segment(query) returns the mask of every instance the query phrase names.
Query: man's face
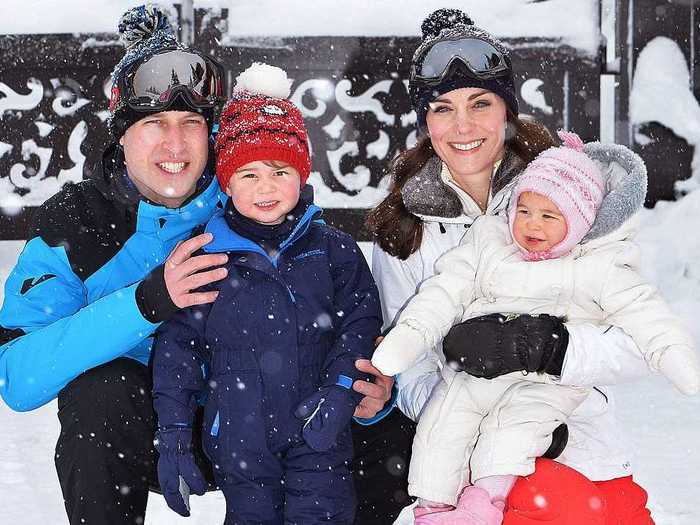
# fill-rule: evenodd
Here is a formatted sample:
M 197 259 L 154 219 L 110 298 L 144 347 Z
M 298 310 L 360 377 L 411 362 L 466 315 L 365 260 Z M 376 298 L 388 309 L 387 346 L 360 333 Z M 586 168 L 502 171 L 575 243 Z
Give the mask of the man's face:
M 178 208 L 195 190 L 197 181 L 205 169 L 208 153 L 208 128 L 205 119 L 197 113 L 182 111 L 166 111 L 144 117 L 129 127 L 120 141 L 124 151 L 128 175 L 142 195 L 152 201 L 170 208 Z

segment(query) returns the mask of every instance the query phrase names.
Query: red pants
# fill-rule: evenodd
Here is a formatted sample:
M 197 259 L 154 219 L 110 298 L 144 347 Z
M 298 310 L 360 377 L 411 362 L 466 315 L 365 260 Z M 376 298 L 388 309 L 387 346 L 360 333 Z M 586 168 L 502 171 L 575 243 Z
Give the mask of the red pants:
M 551 460 L 538 459 L 536 463 L 536 471 L 530 476 L 519 478 L 508 497 L 508 506 L 504 518 L 503 525 L 581 525 L 655 525 L 646 507 L 647 497 L 645 490 L 634 482 L 631 476 L 600 482 L 592 482 L 577 471 Z

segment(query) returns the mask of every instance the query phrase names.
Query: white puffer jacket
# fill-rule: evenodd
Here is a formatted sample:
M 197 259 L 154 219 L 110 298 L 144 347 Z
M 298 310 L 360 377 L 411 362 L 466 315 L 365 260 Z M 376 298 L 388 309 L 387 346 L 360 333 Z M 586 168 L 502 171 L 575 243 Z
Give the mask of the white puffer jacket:
M 607 480 L 631 474 L 630 450 L 614 417 L 614 402 L 602 386 L 630 380 L 649 374 L 641 353 L 631 338 L 618 328 L 604 330 L 593 324 L 567 324 L 570 337 L 561 377 L 557 381 L 564 385 L 596 387 L 594 391 L 569 419 L 569 440 L 566 450 L 558 459 L 594 480 Z M 436 260 L 459 244 L 469 227 L 481 213 L 475 202 L 452 181 L 449 172 L 429 163 L 417 177 L 433 183 L 432 191 L 423 193 L 435 202 L 435 182 L 461 203 L 461 213 L 450 217 L 421 213 L 420 208 L 407 204 L 408 209 L 423 220 L 423 239 L 420 249 L 403 261 L 386 253 L 377 245 L 373 252 L 372 270 L 380 291 L 386 327 L 391 325 L 423 281 L 434 275 Z M 647 178 L 641 160 L 625 151 L 601 147 L 587 151 L 606 167 L 610 189 L 606 198 L 611 206 L 622 213 L 599 212 L 599 218 L 609 219 L 608 215 L 617 216 L 598 225 L 598 219 L 591 232 L 605 235 L 620 227 L 638 208 L 643 198 L 632 203 L 620 197 L 616 191 L 630 183 L 629 178 Z M 398 407 L 409 417 L 416 420 L 436 383 L 440 380 L 440 359 L 437 352 L 428 352 L 414 365 L 398 377 Z M 507 180 L 490 200 L 486 214 L 495 214 L 505 211 L 512 181 L 523 167 L 506 156 L 493 179 Z M 445 205 L 439 202 L 433 209 L 444 209 Z M 632 182 L 639 187 L 639 179 Z
M 479 216 L 459 245 L 439 259 L 435 266 L 437 275 L 427 281 L 401 314 L 399 321 L 375 352 L 372 363 L 385 374 L 393 375 L 408 369 L 419 356 L 437 347 L 453 325 L 466 319 L 493 313 L 535 314 L 546 313 L 567 319 L 568 324 L 592 323 L 606 328 L 617 325 L 635 340 L 650 367 L 665 374 L 682 393 L 695 394 L 700 388 L 700 367 L 697 363 L 692 337 L 656 291 L 639 273 L 639 248 L 630 240 L 635 231 L 633 218 L 611 233 L 578 245 L 565 257 L 534 262 L 524 261 L 510 234 L 506 216 Z

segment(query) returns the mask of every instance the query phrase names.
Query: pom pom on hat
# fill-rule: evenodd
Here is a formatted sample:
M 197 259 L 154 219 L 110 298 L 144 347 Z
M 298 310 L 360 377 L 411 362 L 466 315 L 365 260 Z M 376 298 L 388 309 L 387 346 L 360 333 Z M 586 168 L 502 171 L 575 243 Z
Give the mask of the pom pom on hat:
M 472 19 L 464 12 L 458 9 L 443 8 L 435 11 L 425 18 L 421 25 L 422 39 L 437 38 L 443 30 L 449 29 L 453 29 L 455 25 L 459 24 L 466 25 L 474 25 Z
M 255 62 L 237 77 L 233 93 L 247 92 L 251 94 L 255 94 L 284 99 L 289 98 L 292 81 L 283 69 L 263 63 Z
M 170 36 L 174 39 L 175 37 L 173 29 L 169 19 L 165 12 L 159 5 L 153 4 L 145 4 L 131 9 L 125 12 L 120 19 L 118 25 L 118 30 L 120 38 L 127 48 L 131 49 L 151 38 L 159 32 L 163 32 L 165 36 Z
M 215 144 L 216 162 L 216 173 L 222 189 L 226 189 L 232 175 L 241 167 L 251 162 L 268 160 L 288 163 L 299 172 L 301 186 L 304 186 L 310 173 L 311 163 L 307 134 L 301 111 L 288 99 L 291 83 L 285 71 L 280 68 L 261 63 L 255 63 L 238 76 L 231 100 L 225 105 L 220 118 L 220 125 Z
M 580 137 L 576 133 L 563 130 L 559 130 L 557 133 L 562 142 L 564 146 L 579 152 L 584 152 L 584 144 Z

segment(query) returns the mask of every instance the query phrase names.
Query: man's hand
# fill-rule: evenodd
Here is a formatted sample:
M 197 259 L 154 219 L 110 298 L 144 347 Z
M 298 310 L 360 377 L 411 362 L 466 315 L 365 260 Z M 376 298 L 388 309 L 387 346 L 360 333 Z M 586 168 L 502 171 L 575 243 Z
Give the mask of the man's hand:
M 356 407 L 354 412 L 354 416 L 360 418 L 371 418 L 384 408 L 385 404 L 390 400 L 394 381 L 393 377 L 383 375 L 366 359 L 358 359 L 355 364 L 357 369 L 363 372 L 374 376 L 373 382 L 358 380 L 353 383 L 353 390 L 365 396 Z
M 200 255 L 192 257 L 193 253 L 209 243 L 214 237 L 209 233 L 203 233 L 177 245 L 164 264 L 164 277 L 168 293 L 172 301 L 177 307 L 182 308 L 194 305 L 210 303 L 214 301 L 218 295 L 218 291 L 202 292 L 191 292 L 200 287 L 225 278 L 227 274 L 226 268 L 216 268 L 206 271 L 199 271 L 225 264 L 229 258 L 224 254 L 216 254 Z

